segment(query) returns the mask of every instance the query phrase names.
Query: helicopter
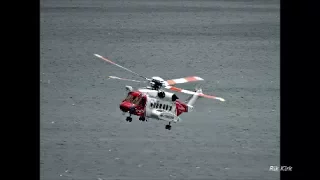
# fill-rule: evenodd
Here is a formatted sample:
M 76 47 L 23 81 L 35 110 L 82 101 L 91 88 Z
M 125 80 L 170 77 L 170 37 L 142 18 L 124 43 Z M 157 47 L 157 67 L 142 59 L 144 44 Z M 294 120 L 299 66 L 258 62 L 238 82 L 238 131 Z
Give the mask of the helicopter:
M 120 109 L 124 115 L 127 113 L 130 115 L 126 117 L 126 121 L 132 122 L 132 115 L 138 116 L 140 121 L 147 121 L 148 119 L 152 119 L 166 121 L 169 123 L 165 125 L 165 129 L 171 130 L 171 123 L 175 123 L 180 122 L 181 118 L 179 116 L 183 113 L 192 112 L 194 105 L 198 98 L 202 97 L 212 99 L 218 100 L 224 102 L 224 98 L 203 94 L 203 93 L 201 88 L 197 88 L 193 91 L 182 89 L 172 85 L 178 84 L 205 80 L 200 77 L 196 76 L 191 76 L 183 78 L 174 79 L 168 80 L 164 80 L 163 78 L 156 76 L 150 77 L 152 78 L 147 78 L 108 59 L 98 54 L 93 54 L 97 57 L 107 62 L 134 74 L 144 79 L 144 81 L 129 79 L 113 76 L 109 76 L 109 79 L 114 79 L 134 82 L 143 83 L 149 83 L 149 85 L 135 89 L 131 86 L 125 86 L 127 94 L 126 98 L 122 100 L 119 106 Z M 178 96 L 174 93 L 167 91 L 168 90 L 187 94 L 191 95 L 184 101 L 181 101 Z

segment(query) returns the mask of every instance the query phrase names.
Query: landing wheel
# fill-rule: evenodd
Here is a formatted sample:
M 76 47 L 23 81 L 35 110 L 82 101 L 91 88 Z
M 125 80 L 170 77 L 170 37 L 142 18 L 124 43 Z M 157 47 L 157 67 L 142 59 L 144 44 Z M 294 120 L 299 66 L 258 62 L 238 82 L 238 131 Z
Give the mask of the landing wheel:
M 146 121 L 146 118 L 142 116 L 138 118 L 140 119 L 138 120 L 142 121 Z
M 165 129 L 171 130 L 171 122 L 169 122 L 169 124 L 165 126 Z
M 126 118 L 126 121 L 131 122 L 132 122 L 132 118 L 130 116 Z
M 166 125 L 166 129 L 171 130 L 171 124 L 170 126 L 171 122 L 168 122 L 170 123 Z

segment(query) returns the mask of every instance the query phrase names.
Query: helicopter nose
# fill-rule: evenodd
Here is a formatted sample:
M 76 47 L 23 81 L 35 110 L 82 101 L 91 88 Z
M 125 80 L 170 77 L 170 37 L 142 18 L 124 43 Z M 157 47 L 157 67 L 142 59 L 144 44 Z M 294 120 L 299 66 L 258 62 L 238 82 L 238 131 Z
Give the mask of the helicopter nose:
M 127 102 L 122 102 L 120 105 L 120 110 L 124 112 L 128 112 L 131 106 L 131 103 Z

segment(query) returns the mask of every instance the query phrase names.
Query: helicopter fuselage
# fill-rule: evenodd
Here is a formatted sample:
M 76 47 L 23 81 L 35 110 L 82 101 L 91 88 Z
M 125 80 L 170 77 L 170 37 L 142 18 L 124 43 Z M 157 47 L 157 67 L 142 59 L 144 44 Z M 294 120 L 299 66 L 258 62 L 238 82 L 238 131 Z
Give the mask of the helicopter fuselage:
M 133 91 L 128 92 L 128 96 L 121 102 L 120 106 L 120 110 L 131 115 L 135 115 L 140 117 L 156 119 L 157 120 L 163 120 L 171 122 L 176 122 L 180 120 L 178 116 L 185 112 L 188 112 L 188 105 L 178 100 L 178 97 L 173 93 L 168 92 L 164 92 L 165 96 L 161 98 L 157 97 L 159 92 L 158 91 L 146 88 L 140 88 L 139 90 Z

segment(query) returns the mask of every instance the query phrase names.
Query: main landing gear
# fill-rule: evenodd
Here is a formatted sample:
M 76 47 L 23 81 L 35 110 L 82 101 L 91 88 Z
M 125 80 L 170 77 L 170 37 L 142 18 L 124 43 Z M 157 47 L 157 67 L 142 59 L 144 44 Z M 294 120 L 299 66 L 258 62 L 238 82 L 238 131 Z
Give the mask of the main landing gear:
M 126 121 L 131 122 L 132 122 L 132 117 L 128 116 L 127 118 L 126 116 Z
M 131 114 L 127 117 L 126 118 L 127 123 L 128 122 L 132 122 L 132 119 Z M 147 120 L 144 116 L 140 116 L 139 119 L 141 121 L 147 121 Z
M 170 126 L 171 122 L 168 122 L 170 123 L 166 125 L 165 128 L 166 129 L 171 130 L 171 124 Z
M 135 108 L 134 107 L 130 107 L 129 111 L 129 115 L 126 119 L 127 122 L 132 122 L 132 118 L 131 115 L 134 114 L 135 110 Z
M 144 116 L 140 116 L 139 119 L 141 121 L 147 121 L 147 120 Z

